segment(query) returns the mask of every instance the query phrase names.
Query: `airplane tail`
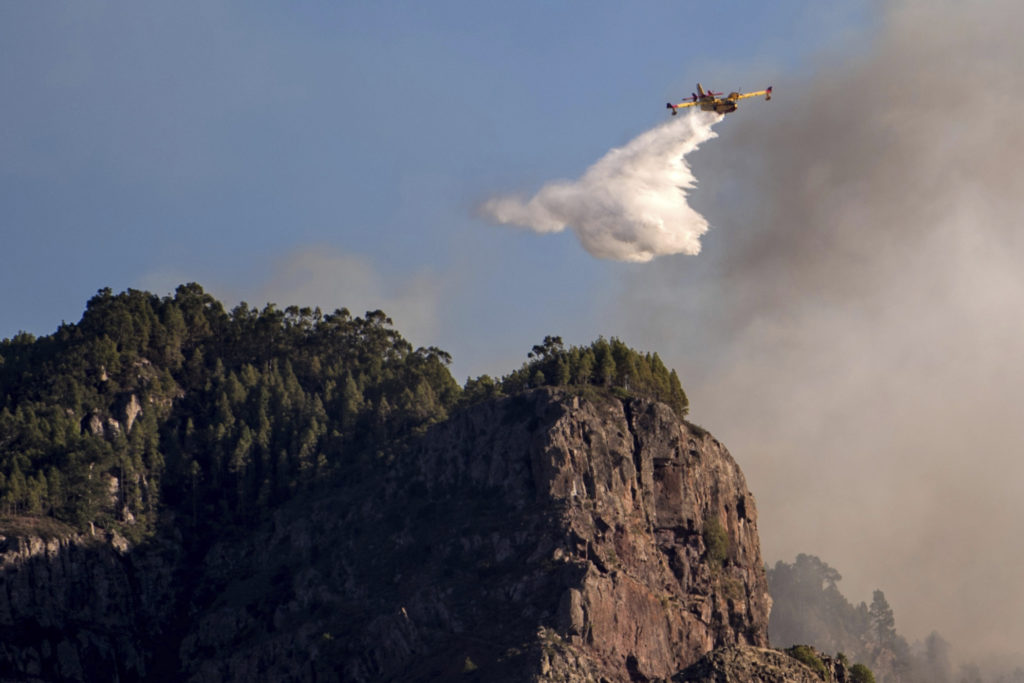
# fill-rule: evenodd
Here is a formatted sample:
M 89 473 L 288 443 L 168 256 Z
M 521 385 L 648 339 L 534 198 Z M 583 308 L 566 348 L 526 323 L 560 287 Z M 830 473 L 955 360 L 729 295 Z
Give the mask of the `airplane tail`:
M 705 92 L 702 87 L 701 83 L 697 83 L 697 92 L 698 96 L 702 98 L 705 96 Z
M 666 107 L 672 110 L 672 114 L 674 117 L 677 113 L 677 107 L 671 103 L 669 102 L 670 103 L 666 103 Z
M 766 100 L 771 100 L 772 96 L 772 88 L 770 85 L 766 90 Z

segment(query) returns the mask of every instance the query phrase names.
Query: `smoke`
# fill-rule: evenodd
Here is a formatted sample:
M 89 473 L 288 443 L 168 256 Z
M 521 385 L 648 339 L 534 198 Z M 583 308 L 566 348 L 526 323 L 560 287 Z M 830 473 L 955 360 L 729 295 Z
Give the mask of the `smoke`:
M 291 305 L 318 307 L 326 314 L 344 306 L 356 317 L 377 309 L 383 310 L 394 322 L 396 328 L 415 346 L 437 344 L 444 321 L 444 302 L 449 284 L 444 277 L 428 270 L 413 272 L 398 272 L 366 255 L 347 252 L 325 245 L 295 249 L 285 253 L 243 275 L 227 280 L 215 273 L 196 273 L 169 269 L 150 272 L 139 279 L 137 286 L 152 291 L 170 293 L 181 282 L 198 281 L 213 295 L 230 308 L 241 300 L 260 308 L 271 301 L 281 308 Z
M 256 300 L 279 302 L 283 305 L 298 302 L 319 307 L 326 312 L 345 306 L 354 315 L 361 315 L 370 310 L 381 309 L 393 320 L 397 329 L 415 346 L 435 343 L 442 323 L 441 304 L 446 284 L 443 278 L 430 271 L 392 273 L 382 264 L 365 255 L 349 253 L 325 245 L 295 250 L 278 258 L 263 281 Z
M 530 201 L 508 196 L 490 199 L 482 207 L 482 214 L 499 223 L 527 227 L 539 233 L 559 232 L 570 226 L 585 249 L 596 257 L 631 262 L 648 262 L 656 256 L 681 253 L 698 254 L 701 248 L 700 237 L 709 229 L 706 219 L 688 205 L 685 197 L 696 181 L 684 157 L 704 142 L 716 136 L 710 128 L 723 117 L 713 113 L 695 112 L 671 120 L 642 134 L 620 148 L 613 149 L 589 168 L 579 180 L 549 182 Z
M 695 418 L 724 441 L 743 467 L 761 512 L 759 528 L 766 560 L 792 560 L 799 551 L 818 555 L 843 573 L 842 591 L 853 600 L 870 600 L 872 588 L 882 588 L 894 609 L 898 629 L 912 639 L 936 630 L 953 643 L 958 660 L 1003 656 L 1024 664 L 1024 581 L 1024 503 L 1019 493 L 1024 474 L 1024 346 L 1024 177 L 1019 156 L 1024 144 L 1024 47 L 1019 40 L 1024 4 L 999 0 L 967 4 L 905 0 L 887 4 L 876 34 L 862 39 L 863 55 L 823 57 L 815 74 L 775 78 L 777 97 L 755 115 L 731 118 L 717 145 L 703 153 L 697 170 L 705 187 L 735 189 L 729 196 L 700 194 L 697 205 L 720 227 L 706 243 L 700 264 L 682 270 L 670 259 L 631 274 L 618 325 L 638 347 L 656 348 L 681 371 Z

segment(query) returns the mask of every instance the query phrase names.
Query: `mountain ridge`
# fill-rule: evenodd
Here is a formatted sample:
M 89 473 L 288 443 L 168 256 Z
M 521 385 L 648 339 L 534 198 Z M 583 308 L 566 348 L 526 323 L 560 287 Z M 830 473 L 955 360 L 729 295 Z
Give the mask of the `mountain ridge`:
M 666 680 L 718 647 L 766 647 L 770 601 L 757 533 L 757 507 L 735 460 L 711 434 L 685 420 L 689 404 L 677 376 L 654 354 L 637 353 L 615 338 L 568 348 L 555 336 L 534 347 L 522 367 L 497 380 L 482 376 L 459 388 L 446 369 L 451 357 L 437 348 L 413 349 L 379 310 L 354 319 L 345 308 L 326 315 L 315 309 L 238 306 L 230 312 L 193 283 L 164 298 L 144 292 L 99 290 L 80 321 L 39 340 L 25 334 L 0 343 L 0 478 L 0 661 L 23 680 L 504 680 L 573 681 Z

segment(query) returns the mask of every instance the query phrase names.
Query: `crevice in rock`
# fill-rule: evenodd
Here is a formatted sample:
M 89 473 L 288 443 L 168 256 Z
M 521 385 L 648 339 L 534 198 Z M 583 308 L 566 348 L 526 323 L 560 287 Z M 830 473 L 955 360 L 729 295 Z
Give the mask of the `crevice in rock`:
M 638 683 L 646 683 L 649 681 L 648 677 L 641 673 L 639 669 L 637 658 L 633 655 L 629 655 L 626 660 L 626 668 L 631 681 Z
M 636 475 L 638 491 L 643 491 L 642 470 L 642 459 L 641 454 L 642 444 L 634 423 L 634 416 L 631 401 L 623 398 L 622 403 L 627 426 L 633 441 L 633 447 L 632 454 Z
M 610 573 L 610 569 L 609 567 L 601 556 L 599 552 L 598 553 L 589 542 L 587 545 L 587 558 L 594 566 L 598 571 L 600 573 L 605 575 Z

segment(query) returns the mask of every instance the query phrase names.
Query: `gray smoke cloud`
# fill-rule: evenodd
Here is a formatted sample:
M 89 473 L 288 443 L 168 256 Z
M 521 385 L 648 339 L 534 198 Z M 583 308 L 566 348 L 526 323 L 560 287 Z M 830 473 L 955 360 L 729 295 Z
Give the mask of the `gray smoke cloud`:
M 437 344 L 444 323 L 442 303 L 448 294 L 449 282 L 442 276 L 428 270 L 396 273 L 365 255 L 346 252 L 327 245 L 320 245 L 283 252 L 270 262 L 254 269 L 248 276 L 236 277 L 229 281 L 217 277 L 216 273 L 188 272 L 175 269 L 161 269 L 142 275 L 136 285 L 143 289 L 171 294 L 178 283 L 200 281 L 208 291 L 230 308 L 242 301 L 260 308 L 270 301 L 282 309 L 290 305 L 318 307 L 326 314 L 345 306 L 353 316 L 362 316 L 368 311 L 381 309 L 393 320 L 397 329 L 415 346 Z
M 686 195 L 696 181 L 684 157 L 716 134 L 710 129 L 722 116 L 713 113 L 693 112 L 673 119 L 640 135 L 622 147 L 611 150 L 575 181 L 557 181 L 546 184 L 532 199 L 505 196 L 489 199 L 481 208 L 483 215 L 498 223 L 526 227 L 540 233 L 559 232 L 570 226 L 586 250 L 596 257 L 631 262 L 646 262 L 661 254 L 697 254 L 700 250 L 700 237 L 709 229 L 706 219 L 687 204 Z
M 1000 0 L 966 4 L 912 0 L 888 4 L 877 34 L 866 39 L 859 57 L 830 56 L 808 77 L 777 78 L 773 106 L 731 115 L 719 141 L 693 158 L 704 189 L 693 198 L 716 226 L 699 265 L 684 269 L 670 259 L 632 273 L 618 322 L 634 344 L 659 349 L 681 370 L 696 420 L 722 438 L 742 465 L 759 504 L 761 536 L 766 559 L 792 561 L 797 552 L 815 553 L 844 573 L 841 588 L 850 599 L 870 601 L 872 588 L 882 588 L 894 608 L 898 628 L 913 639 L 936 629 L 952 642 L 960 659 L 1005 658 L 1024 665 L 1024 496 L 1024 173 L 1021 168 L 1024 128 L 1024 44 L 1019 39 L 1024 5 Z

